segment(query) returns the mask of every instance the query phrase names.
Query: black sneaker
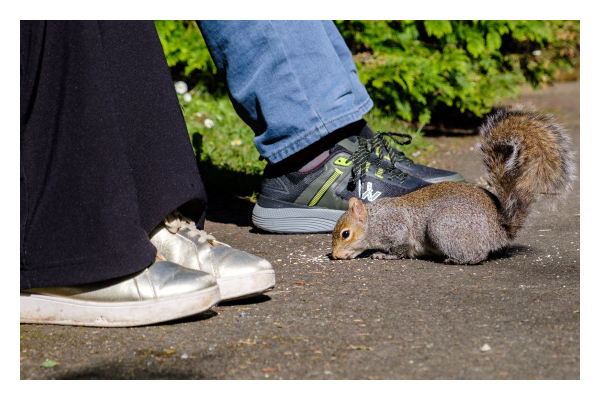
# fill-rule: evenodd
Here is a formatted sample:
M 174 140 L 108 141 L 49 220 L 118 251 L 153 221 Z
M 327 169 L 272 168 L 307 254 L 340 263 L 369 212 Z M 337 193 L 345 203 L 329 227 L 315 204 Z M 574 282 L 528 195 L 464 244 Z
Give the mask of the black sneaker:
M 428 167 L 415 163 L 402 152 L 391 146 L 385 138 L 387 137 L 401 145 L 408 145 L 411 141 L 411 137 L 405 134 L 388 132 L 380 132 L 374 133 L 368 124 L 365 121 L 359 136 L 369 139 L 373 149 L 378 156 L 381 150 L 386 160 L 391 161 L 391 157 L 395 158 L 395 167 L 412 176 L 431 183 L 436 183 L 444 181 L 464 181 L 464 177 L 460 173 Z
M 352 136 L 339 142 L 331 149 L 323 153 L 300 170 L 284 170 L 276 165 L 268 165 L 264 170 L 261 192 L 257 204 L 253 210 L 252 220 L 255 225 L 263 230 L 280 233 L 323 233 L 332 231 L 341 215 L 348 209 L 349 198 L 356 197 L 367 203 L 383 197 L 399 197 L 429 185 L 430 183 L 409 175 L 393 166 L 391 162 L 385 159 L 383 154 L 379 156 L 373 152 L 373 139 Z

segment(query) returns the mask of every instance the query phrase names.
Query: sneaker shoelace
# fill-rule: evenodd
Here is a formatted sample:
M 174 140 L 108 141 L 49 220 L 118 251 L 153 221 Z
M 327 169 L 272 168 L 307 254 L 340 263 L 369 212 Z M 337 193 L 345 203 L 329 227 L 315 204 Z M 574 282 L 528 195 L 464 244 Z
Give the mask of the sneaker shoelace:
M 353 190 L 358 179 L 360 183 L 364 182 L 368 167 L 367 164 L 373 165 L 380 169 L 380 164 L 387 155 L 391 164 L 388 168 L 382 171 L 389 173 L 389 180 L 399 176 L 401 184 L 409 175 L 395 167 L 396 162 L 406 159 L 408 164 L 413 162 L 402 153 L 392 148 L 386 137 L 391 139 L 400 145 L 405 145 L 410 143 L 411 137 L 406 134 L 389 132 L 376 132 L 373 138 L 367 139 L 361 137 L 357 137 L 359 145 L 358 149 L 348 160 L 352 162 L 352 174 L 349 183 Z M 371 154 L 374 154 L 378 157 L 370 163 Z M 402 141 L 397 139 L 399 136 L 406 139 Z
M 199 237 L 200 242 L 204 242 L 208 241 L 210 245 L 216 245 L 216 244 L 228 246 L 227 244 L 217 241 L 215 237 L 202 230 L 198 229 L 193 221 L 184 216 L 177 210 L 166 216 L 163 222 L 168 231 L 174 234 L 184 229 L 188 229 L 191 232 L 187 233 L 189 237 Z
M 392 163 L 393 164 L 398 161 L 406 160 L 407 166 L 411 165 L 414 162 L 402 152 L 390 146 L 390 144 L 383 137 L 388 137 L 399 145 L 402 146 L 410 144 L 413 138 L 410 135 L 406 134 L 391 132 L 382 132 L 376 134 L 374 140 L 381 144 L 385 148 Z M 402 141 L 398 140 L 398 136 L 406 139 Z

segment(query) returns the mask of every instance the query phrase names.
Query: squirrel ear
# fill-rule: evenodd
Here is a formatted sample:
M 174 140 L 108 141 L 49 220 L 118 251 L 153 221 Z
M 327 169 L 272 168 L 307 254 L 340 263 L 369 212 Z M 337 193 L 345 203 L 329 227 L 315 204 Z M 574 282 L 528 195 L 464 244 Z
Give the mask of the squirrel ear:
M 357 201 L 359 201 L 359 200 L 353 197 L 349 200 L 349 206 L 348 210 L 354 209 L 353 208 L 354 206 Z
M 350 201 L 349 205 L 352 209 L 352 213 L 355 215 L 359 222 L 364 223 L 365 221 L 366 214 L 366 210 L 364 205 L 361 200 L 355 198 L 351 198 Z

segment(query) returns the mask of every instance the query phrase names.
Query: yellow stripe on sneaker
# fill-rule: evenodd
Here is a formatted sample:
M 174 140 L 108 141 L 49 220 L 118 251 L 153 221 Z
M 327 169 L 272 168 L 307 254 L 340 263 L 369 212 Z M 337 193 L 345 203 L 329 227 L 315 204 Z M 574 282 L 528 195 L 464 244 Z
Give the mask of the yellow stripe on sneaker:
M 307 206 L 315 206 L 328 189 L 333 183 L 343 172 L 338 169 L 336 167 L 334 172 L 331 176 L 325 183 L 310 202 Z

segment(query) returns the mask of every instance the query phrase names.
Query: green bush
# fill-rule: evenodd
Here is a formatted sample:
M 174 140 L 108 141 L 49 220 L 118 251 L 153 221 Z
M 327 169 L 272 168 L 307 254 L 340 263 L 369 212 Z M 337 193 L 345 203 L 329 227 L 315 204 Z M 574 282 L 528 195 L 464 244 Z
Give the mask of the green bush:
M 526 83 L 534 87 L 551 84 L 557 72 L 572 67 L 579 51 L 579 21 L 336 21 L 339 30 L 353 53 L 360 77 L 378 108 L 384 112 L 409 121 L 429 122 L 431 115 L 441 108 L 448 107 L 480 116 L 489 111 L 498 100 L 518 96 L 520 85 Z M 208 52 L 196 23 L 192 21 L 155 21 L 168 63 L 176 79 L 185 81 L 197 91 L 206 91 L 222 97 L 226 92 Z
M 409 121 L 417 117 L 420 123 L 428 123 L 432 113 L 444 105 L 481 116 L 502 98 L 517 97 L 520 85 L 526 83 L 534 87 L 552 83 L 554 75 L 564 69 L 572 68 L 579 49 L 579 21 L 336 21 L 339 30 L 353 53 L 359 76 L 378 107 Z

